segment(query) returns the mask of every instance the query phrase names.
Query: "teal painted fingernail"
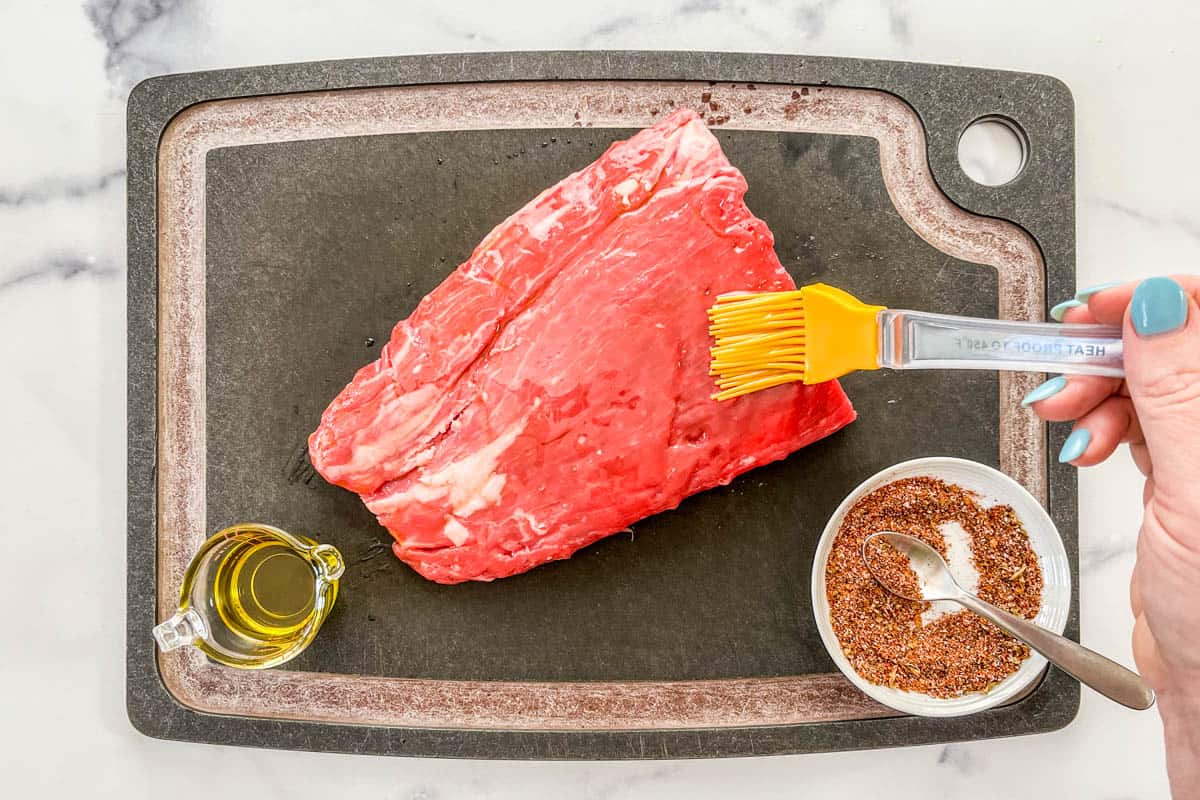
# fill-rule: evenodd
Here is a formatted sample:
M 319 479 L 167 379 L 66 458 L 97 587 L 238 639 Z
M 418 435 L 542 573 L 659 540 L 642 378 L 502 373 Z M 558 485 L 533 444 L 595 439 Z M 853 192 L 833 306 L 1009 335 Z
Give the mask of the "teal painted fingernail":
M 1028 406 L 1032 404 L 1046 399 L 1053 396 L 1061 391 L 1067 384 L 1067 379 L 1063 376 L 1057 376 L 1046 381 L 1027 394 L 1021 402 L 1022 406 Z
M 1169 277 L 1154 277 L 1144 281 L 1135 288 L 1130 307 L 1130 314 L 1133 325 L 1138 334 L 1144 336 L 1165 333 L 1176 329 L 1186 324 L 1188 311 L 1187 297 L 1181 285 Z
M 1076 299 L 1071 299 L 1058 304 L 1051 308 L 1050 313 L 1051 318 L 1058 322 L 1062 322 L 1066 311 L 1072 308 L 1078 307 L 1084 304 Z
M 1090 432 L 1086 429 L 1082 428 L 1078 428 L 1071 433 L 1064 443 L 1059 455 L 1058 459 L 1060 463 L 1068 463 L 1082 456 L 1090 444 L 1091 438 Z
M 1120 286 L 1124 283 L 1120 281 L 1112 281 L 1091 286 L 1081 290 L 1075 295 L 1075 300 L 1085 304 L 1092 296 L 1102 291 Z

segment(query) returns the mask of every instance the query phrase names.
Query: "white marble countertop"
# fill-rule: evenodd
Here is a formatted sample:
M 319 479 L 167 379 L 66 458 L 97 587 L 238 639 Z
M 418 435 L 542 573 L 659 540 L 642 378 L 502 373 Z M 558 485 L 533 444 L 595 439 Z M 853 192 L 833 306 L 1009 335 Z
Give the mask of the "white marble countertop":
M 1 671 L 0 775 L 17 796 L 205 797 L 212 791 L 255 797 L 500 798 L 576 794 L 587 798 L 776 796 L 837 797 L 1012 797 L 1160 798 L 1167 794 L 1158 716 L 1125 711 L 1085 691 L 1078 719 L 1063 731 L 1043 736 L 884 751 L 751 759 L 633 763 L 501 763 L 334 756 L 196 745 L 150 740 L 133 731 L 124 712 L 125 361 L 124 104 L 130 86 L 147 75 L 228 66 L 426 52 L 518 49 L 627 48 L 790 52 L 965 64 L 1049 73 L 1063 79 L 1075 93 L 1078 118 L 1078 270 L 1080 284 L 1196 268 L 1200 262 L 1200 176 L 1194 139 L 1200 116 L 1193 78 L 1200 73 L 1200 6 L 1179 0 L 1136 11 L 1120 0 L 994 3 L 888 0 L 611 0 L 607 3 L 341 0 L 324 4 L 241 0 L 13 0 L 0 10 L 0 350 L 5 390 L 0 395 L 6 457 L 0 460 L 0 528 L 7 569 L 0 590 L 6 621 Z M 1125 455 L 1080 476 L 1083 641 L 1130 664 L 1127 588 L 1140 512 L 1140 481 Z

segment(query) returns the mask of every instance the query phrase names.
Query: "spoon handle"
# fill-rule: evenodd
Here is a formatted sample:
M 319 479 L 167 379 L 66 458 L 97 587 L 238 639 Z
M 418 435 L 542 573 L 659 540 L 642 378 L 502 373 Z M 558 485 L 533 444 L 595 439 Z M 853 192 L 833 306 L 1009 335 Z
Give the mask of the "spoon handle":
M 990 621 L 1002 630 L 1025 643 L 1063 670 L 1101 694 L 1129 708 L 1140 710 L 1149 709 L 1155 703 L 1155 695 L 1136 673 L 1067 638 L 1040 627 L 980 599 L 965 593 L 956 599 L 967 608 Z

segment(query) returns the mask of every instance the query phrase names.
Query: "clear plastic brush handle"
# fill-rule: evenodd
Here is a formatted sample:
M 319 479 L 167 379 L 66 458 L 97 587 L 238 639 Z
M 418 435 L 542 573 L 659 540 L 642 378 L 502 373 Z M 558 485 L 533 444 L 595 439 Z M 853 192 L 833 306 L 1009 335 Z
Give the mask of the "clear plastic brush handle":
M 881 310 L 878 318 L 880 366 L 893 369 L 982 369 L 1112 376 L 1124 376 L 1121 328 L 1106 325 L 1040 323 L 1001 321 L 901 310 Z

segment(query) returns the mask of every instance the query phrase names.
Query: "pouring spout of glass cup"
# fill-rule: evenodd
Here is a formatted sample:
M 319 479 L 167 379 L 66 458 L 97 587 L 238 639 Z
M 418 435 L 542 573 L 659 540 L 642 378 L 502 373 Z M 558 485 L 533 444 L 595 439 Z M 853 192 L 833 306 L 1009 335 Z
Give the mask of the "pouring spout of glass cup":
M 203 618 L 193 609 L 189 608 L 185 610 L 176 612 L 172 617 L 156 626 L 152 630 L 153 636 L 159 647 L 160 651 L 167 652 L 192 644 L 206 635 L 206 628 Z

